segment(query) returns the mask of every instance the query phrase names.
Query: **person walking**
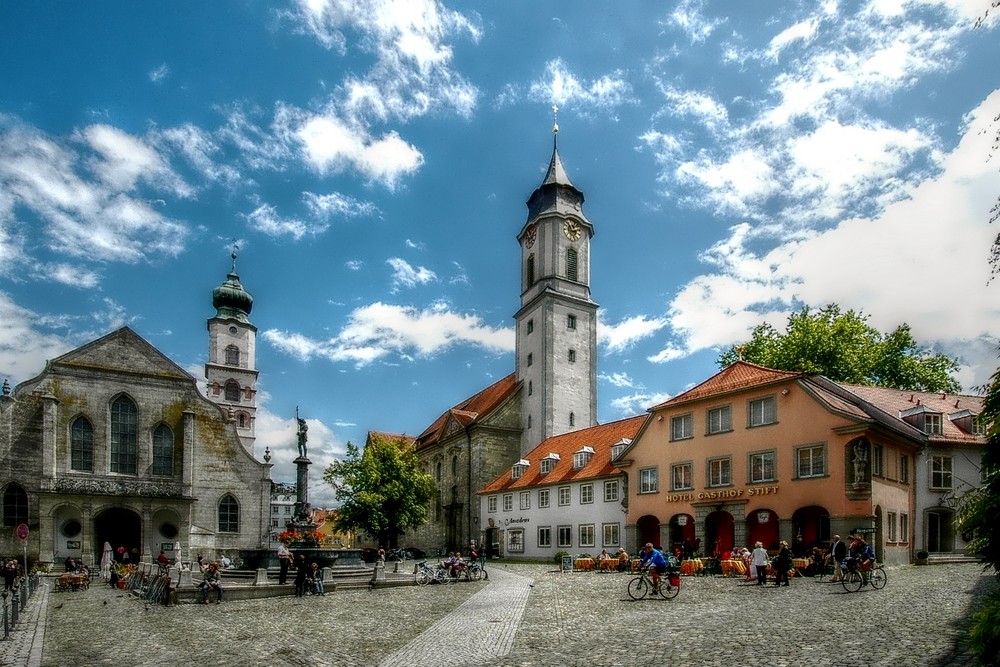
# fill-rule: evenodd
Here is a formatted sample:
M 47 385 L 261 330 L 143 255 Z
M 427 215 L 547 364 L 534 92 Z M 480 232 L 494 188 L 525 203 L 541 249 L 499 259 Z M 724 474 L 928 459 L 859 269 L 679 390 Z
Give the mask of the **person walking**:
M 776 573 L 776 577 L 775 586 L 789 586 L 789 580 L 788 573 L 791 568 L 792 562 L 792 554 L 786 541 L 783 540 L 779 542 L 779 552 L 775 560 L 774 566 Z
M 848 556 L 848 548 L 846 543 L 841 540 L 840 535 L 834 535 L 832 543 L 827 555 L 833 560 L 834 566 L 834 575 L 830 582 L 843 581 L 842 561 Z
M 757 585 L 762 586 L 766 584 L 767 569 L 769 560 L 767 551 L 763 547 L 763 543 L 759 541 L 755 543 L 755 547 L 752 553 L 752 563 L 757 572 Z

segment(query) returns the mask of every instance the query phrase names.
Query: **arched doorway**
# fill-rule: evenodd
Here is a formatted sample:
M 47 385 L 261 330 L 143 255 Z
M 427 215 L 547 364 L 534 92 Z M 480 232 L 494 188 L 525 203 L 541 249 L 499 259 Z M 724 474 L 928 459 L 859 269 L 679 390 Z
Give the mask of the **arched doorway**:
M 823 507 L 814 505 L 800 508 L 795 511 L 792 516 L 793 544 L 793 551 L 801 554 L 805 554 L 815 547 L 826 548 L 831 540 L 829 512 Z
M 678 549 L 685 551 L 684 544 L 687 543 L 688 551 L 695 551 L 695 528 L 694 519 L 690 514 L 675 514 L 671 519 L 669 524 L 670 528 L 670 546 L 672 551 Z
M 657 517 L 652 515 L 645 515 L 637 520 L 636 525 L 639 538 L 639 542 L 637 546 L 641 548 L 645 543 L 652 543 L 655 548 L 660 548 L 660 523 Z
M 95 518 L 95 537 L 94 548 L 96 552 L 94 562 L 99 562 L 102 547 L 105 542 L 109 543 L 116 552 L 116 558 L 121 559 L 117 554 L 117 549 L 121 546 L 130 552 L 136 551 L 141 554 L 142 540 L 141 518 L 136 512 L 123 508 L 112 508 L 100 512 Z
M 935 508 L 926 513 L 926 551 L 933 553 L 949 553 L 954 551 L 954 512 L 947 508 Z
M 780 538 L 778 515 L 769 509 L 759 509 L 748 514 L 746 521 L 748 546 L 752 547 L 758 541 L 762 543 L 765 549 L 777 551 Z
M 705 533 L 706 539 L 705 548 L 707 555 L 721 555 L 726 552 L 731 552 L 734 545 L 735 524 L 733 516 L 729 512 L 723 511 L 714 511 L 705 518 Z

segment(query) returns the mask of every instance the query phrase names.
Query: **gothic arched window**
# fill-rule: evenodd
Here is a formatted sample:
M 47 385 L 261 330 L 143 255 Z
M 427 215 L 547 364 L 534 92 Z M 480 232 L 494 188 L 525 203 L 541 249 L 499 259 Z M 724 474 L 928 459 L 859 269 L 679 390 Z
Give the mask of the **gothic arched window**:
M 93 427 L 88 419 L 81 416 L 72 421 L 70 439 L 71 459 L 70 464 L 73 471 L 93 472 Z
M 120 396 L 111 404 L 110 472 L 135 475 L 137 471 L 136 451 L 137 445 L 137 425 L 138 421 L 137 408 L 134 402 L 126 396 Z
M 237 366 L 240 364 L 240 349 L 235 345 L 228 345 L 225 350 L 225 364 Z
M 225 386 L 225 400 L 228 401 L 236 402 L 240 401 L 240 386 L 238 382 L 234 380 L 228 380 Z
M 174 445 L 172 432 L 168 426 L 161 424 L 153 431 L 153 439 L 152 458 L 153 462 L 152 471 L 152 475 L 160 475 L 169 476 L 173 474 L 173 453 Z
M 219 502 L 218 511 L 218 530 L 221 532 L 239 532 L 239 506 L 237 500 L 230 494 L 225 494 Z
M 452 470 L 452 475 L 453 477 L 457 476 L 458 472 L 458 457 L 456 456 L 452 458 L 451 466 Z
M 28 524 L 28 502 L 27 495 L 23 488 L 15 483 L 10 483 L 6 488 L 3 495 L 3 526 L 8 527 L 15 527 L 22 523 Z

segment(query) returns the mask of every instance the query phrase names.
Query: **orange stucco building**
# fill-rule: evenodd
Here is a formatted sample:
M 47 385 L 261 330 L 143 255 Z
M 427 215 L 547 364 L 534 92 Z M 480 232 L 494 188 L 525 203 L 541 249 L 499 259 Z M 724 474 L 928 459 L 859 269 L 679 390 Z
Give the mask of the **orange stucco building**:
M 615 462 L 628 473 L 628 511 L 626 538 L 631 550 L 648 541 L 665 548 L 675 548 L 687 540 L 694 549 L 709 556 L 760 541 L 770 550 L 783 538 L 800 554 L 815 546 L 826 546 L 832 535 L 864 530 L 885 562 L 910 562 L 914 543 L 912 530 L 915 513 L 914 472 L 929 437 L 922 428 L 862 397 L 850 387 L 817 376 L 769 369 L 740 361 L 685 392 L 653 408 L 633 442 Z M 869 391 L 902 392 L 865 387 Z

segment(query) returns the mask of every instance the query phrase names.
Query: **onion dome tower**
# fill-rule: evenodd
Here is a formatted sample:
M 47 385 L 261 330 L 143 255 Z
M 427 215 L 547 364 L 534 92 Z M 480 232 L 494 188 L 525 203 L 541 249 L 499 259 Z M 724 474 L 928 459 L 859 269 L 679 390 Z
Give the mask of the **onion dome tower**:
M 236 269 L 236 262 L 238 247 L 234 246 L 231 256 L 232 268 L 223 284 L 215 288 L 212 293 L 212 305 L 217 311 L 216 315 L 207 321 L 209 336 L 209 354 L 205 369 L 208 398 L 223 407 L 234 422 L 243 445 L 252 455 L 255 438 L 256 399 L 256 384 L 259 373 L 255 366 L 255 349 L 257 328 L 250 322 L 249 317 L 253 304 L 253 298 L 243 287 Z

